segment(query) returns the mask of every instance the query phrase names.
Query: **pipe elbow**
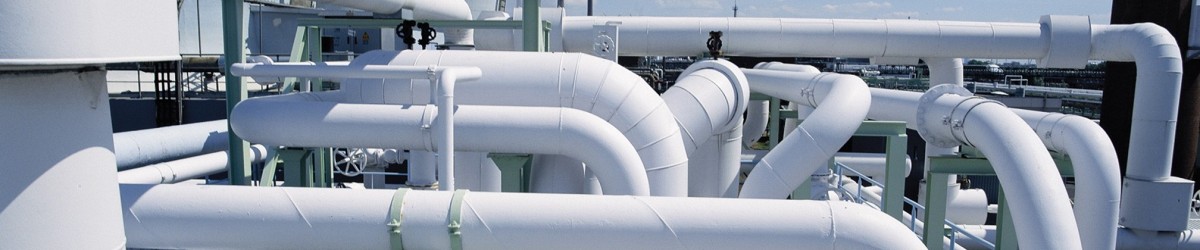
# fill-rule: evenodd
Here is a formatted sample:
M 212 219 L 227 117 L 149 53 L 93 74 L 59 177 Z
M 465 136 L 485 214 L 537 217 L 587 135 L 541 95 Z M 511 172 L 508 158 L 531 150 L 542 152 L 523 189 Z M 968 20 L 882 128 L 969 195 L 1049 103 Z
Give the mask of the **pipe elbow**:
M 834 245 L 838 249 L 924 249 L 923 243 L 905 226 L 895 219 L 877 210 L 858 204 L 839 201 L 827 201 L 833 221 L 831 228 Z

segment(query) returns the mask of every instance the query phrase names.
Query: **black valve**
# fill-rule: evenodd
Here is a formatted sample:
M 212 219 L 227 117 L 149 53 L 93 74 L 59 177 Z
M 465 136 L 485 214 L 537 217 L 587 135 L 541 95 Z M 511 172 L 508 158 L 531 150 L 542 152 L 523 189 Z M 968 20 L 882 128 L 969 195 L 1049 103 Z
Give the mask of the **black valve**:
M 426 48 L 429 43 L 437 37 L 436 29 L 432 28 L 429 23 L 418 23 L 417 26 L 421 31 L 421 39 L 417 42 L 422 46 L 422 50 Z
M 721 40 L 721 36 L 723 35 L 723 31 L 710 31 L 709 33 L 710 37 L 707 41 L 707 47 L 711 56 L 715 59 L 716 58 L 720 58 L 722 51 L 721 51 L 723 44 Z
M 412 35 L 413 27 L 417 25 L 417 22 L 413 20 L 404 20 L 396 27 L 395 31 L 396 35 L 402 39 L 403 43 L 407 45 L 407 49 L 412 49 L 415 42 L 416 44 L 416 39 Z

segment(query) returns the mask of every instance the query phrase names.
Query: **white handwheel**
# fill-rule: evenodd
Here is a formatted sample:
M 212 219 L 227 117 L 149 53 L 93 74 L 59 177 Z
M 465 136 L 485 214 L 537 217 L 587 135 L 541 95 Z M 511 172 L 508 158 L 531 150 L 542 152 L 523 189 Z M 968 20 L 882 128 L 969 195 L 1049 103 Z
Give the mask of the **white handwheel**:
M 336 160 L 333 167 L 335 172 L 345 176 L 352 177 L 360 175 L 367 164 L 367 158 L 366 151 L 361 148 L 341 148 L 335 150 L 336 154 L 335 158 Z

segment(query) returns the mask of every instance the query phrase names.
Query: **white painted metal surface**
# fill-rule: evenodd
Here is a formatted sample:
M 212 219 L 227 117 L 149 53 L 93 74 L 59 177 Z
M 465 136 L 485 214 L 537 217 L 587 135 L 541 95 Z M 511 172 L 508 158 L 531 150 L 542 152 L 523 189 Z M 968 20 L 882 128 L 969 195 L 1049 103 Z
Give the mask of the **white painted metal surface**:
M 687 196 L 687 157 L 674 116 L 662 100 L 641 78 L 614 62 L 586 55 L 571 53 L 498 52 L 490 51 L 408 51 L 398 52 L 376 51 L 360 55 L 351 65 L 412 65 L 467 66 L 480 68 L 487 77 L 458 87 L 455 94 L 461 105 L 495 105 L 549 107 L 566 107 L 586 111 L 606 120 L 624 134 L 637 150 L 650 180 L 652 195 L 675 196 Z M 349 80 L 342 83 L 345 101 L 357 103 L 418 104 L 429 103 L 427 80 Z
M 98 1 L 49 0 L 8 0 L 0 2 L 0 25 L 0 35 L 4 40 L 0 45 L 0 68 L 101 64 L 119 62 L 179 60 L 179 52 L 176 19 L 176 7 L 172 1 L 144 0 Z
M 455 112 L 459 119 L 455 122 L 456 132 L 462 135 L 456 142 L 462 151 L 517 153 L 560 154 L 571 156 L 604 168 L 595 170 L 607 194 L 648 195 L 646 174 L 630 144 L 614 128 L 607 126 L 597 117 L 577 110 L 561 108 L 464 106 L 458 106 Z M 254 98 L 244 101 L 236 107 L 230 117 L 234 131 L 250 142 L 282 146 L 313 147 L 384 148 L 436 150 L 439 145 L 431 137 L 428 125 L 440 118 L 438 110 L 422 105 L 410 105 L 354 104 L 303 100 L 317 95 L 301 94 Z M 511 143 L 516 141 L 538 142 L 534 143 Z M 289 124 L 305 124 L 305 126 L 289 126 Z
M 802 105 L 814 107 L 815 111 L 797 127 L 795 131 L 761 159 L 747 178 L 739 196 L 743 198 L 785 198 L 819 168 L 826 165 L 828 161 L 834 154 L 854 133 L 867 115 L 867 111 L 871 106 L 871 95 L 866 85 L 859 77 L 826 73 L 805 73 L 755 69 L 743 69 L 754 91 L 794 101 Z
M 681 73 L 680 77 L 674 86 L 662 94 L 662 98 L 675 116 L 681 131 L 685 148 L 689 155 L 689 169 L 688 184 L 690 197 L 720 197 L 725 195 L 736 197 L 736 181 L 741 151 L 741 135 L 742 115 L 748 105 L 750 89 L 744 76 L 736 65 L 724 60 L 706 60 L 694 64 Z
M 750 246 L 767 249 L 922 249 L 920 242 L 899 222 L 874 209 L 848 202 L 609 196 L 469 192 L 462 200 L 461 235 L 463 249 L 729 249 Z M 389 247 L 388 212 L 394 192 L 389 190 L 368 190 L 161 185 L 122 185 L 122 196 L 131 247 L 154 248 L 329 248 L 380 249 Z M 402 201 L 401 235 L 405 249 L 450 249 L 450 237 L 446 227 L 453 192 L 412 190 L 407 192 Z M 240 211 L 236 213 L 223 213 L 219 211 Z
M 170 184 L 220 173 L 227 171 L 229 164 L 227 152 L 221 151 L 177 160 L 158 163 L 118 172 L 117 179 L 119 183 L 130 184 Z M 254 145 L 249 149 L 252 162 L 263 162 L 267 154 L 267 149 L 261 145 Z
M 212 121 L 141 130 L 117 133 L 112 134 L 116 158 L 117 168 L 123 170 L 151 164 L 225 150 L 228 146 L 227 121 L 223 119 Z
M 466 1 L 462 0 L 317 0 L 321 2 L 369 11 L 380 14 L 394 14 L 406 9 L 411 10 L 413 14 L 412 18 L 419 20 L 471 20 L 474 16 Z M 443 30 L 445 41 L 450 44 L 473 45 L 473 31 L 468 29 Z
M 119 209 L 115 158 L 112 151 L 112 135 L 110 107 L 108 102 L 104 71 L 96 69 L 72 69 L 55 72 L 27 73 L 0 73 L 0 108 L 0 128 L 0 147 L 3 172 L 0 176 L 0 236 L 0 249 L 80 249 L 93 248 L 110 249 L 123 248 L 125 241 Z

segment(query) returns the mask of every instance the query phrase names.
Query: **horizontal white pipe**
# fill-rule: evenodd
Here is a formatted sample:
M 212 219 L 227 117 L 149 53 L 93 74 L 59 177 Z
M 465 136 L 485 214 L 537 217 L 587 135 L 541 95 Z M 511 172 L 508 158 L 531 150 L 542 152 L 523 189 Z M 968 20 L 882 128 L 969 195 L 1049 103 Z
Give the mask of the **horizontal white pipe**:
M 448 71 L 454 72 L 456 78 L 460 81 L 476 80 L 480 78 L 482 73 L 478 68 L 466 67 L 403 66 L 385 65 L 357 65 L 291 64 L 237 63 L 230 68 L 232 74 L 238 76 L 288 77 L 330 78 L 349 79 L 424 79 L 433 78 L 438 74 Z
M 620 22 L 619 51 L 623 56 L 689 56 L 708 51 L 704 42 L 709 38 L 708 31 L 723 31 L 723 54 L 735 56 L 878 57 L 950 57 L 1040 59 L 1050 48 L 1049 35 L 1039 23 L 1005 23 L 899 20 L 804 19 L 794 18 L 731 18 L 663 17 L 569 16 L 564 18 L 562 26 L 564 51 L 592 51 L 592 26 L 613 22 Z
M 674 116 L 659 96 L 638 76 L 614 62 L 591 56 L 572 53 L 547 53 L 480 51 L 411 51 L 369 51 L 357 58 L 351 65 L 430 65 L 479 67 L 488 77 L 458 87 L 455 93 L 460 104 L 521 106 L 564 107 L 582 110 L 602 118 L 622 132 L 638 151 L 650 180 L 652 195 L 687 196 L 687 157 Z M 429 86 L 426 80 L 352 80 L 342 83 L 344 101 L 357 103 L 423 104 L 430 102 L 426 94 Z
M 462 249 L 731 249 L 749 246 L 766 249 L 810 248 L 817 249 L 922 249 L 920 241 L 897 221 L 878 211 L 865 206 L 846 202 L 578 195 L 469 192 L 462 197 L 460 233 Z M 389 209 L 395 192 L 390 190 L 371 190 L 239 187 L 233 186 L 122 185 L 122 198 L 130 248 L 188 248 L 381 249 L 389 247 Z M 453 192 L 411 190 L 403 197 L 400 229 L 405 249 L 450 249 L 451 243 L 448 222 Z
M 1041 145 L 1041 141 L 1033 130 L 1023 124 L 1023 120 L 1000 103 L 976 97 L 968 97 L 943 93 L 940 89 L 958 88 L 954 90 L 966 93 L 965 89 L 951 85 L 941 85 L 932 89 L 919 100 L 911 100 L 920 103 L 919 126 L 922 137 L 931 142 L 948 141 L 976 147 L 987 156 L 1005 190 L 1012 213 L 1021 249 L 1078 249 L 1082 248 L 1070 202 L 1058 170 L 1049 154 Z
M 690 197 L 719 197 L 729 192 L 737 174 L 741 147 L 736 144 L 729 145 L 728 140 L 736 137 L 740 144 L 742 115 L 748 105 L 750 91 L 745 77 L 737 66 L 726 60 L 705 60 L 691 65 L 682 73 L 676 84 L 662 94 L 662 98 L 677 120 L 682 134 L 685 149 L 689 156 L 689 188 L 688 193 Z M 734 130 L 739 130 L 736 135 L 730 133 Z
M 412 10 L 412 18 L 418 20 L 445 20 L 458 21 L 473 20 L 472 12 L 466 1 L 460 0 L 317 0 L 320 2 L 358 9 L 380 14 L 395 14 L 404 9 Z M 472 44 L 473 38 L 472 30 L 466 29 L 454 29 L 452 30 L 442 30 L 446 35 L 444 40 L 451 44 Z
M 225 150 L 229 146 L 227 133 L 228 127 L 226 119 L 212 121 L 117 133 L 113 133 L 112 137 L 118 169 L 122 170 L 159 162 Z
M 1016 109 L 1011 109 L 1034 129 L 1048 149 L 1057 151 L 1068 155 L 1075 169 L 1074 174 L 1076 182 L 1074 195 L 1075 201 L 1074 209 L 1084 249 L 1111 249 L 1115 247 L 1118 224 L 1118 214 L 1121 197 L 1121 178 L 1119 161 L 1113 144 L 1104 130 L 1096 123 L 1088 119 L 1077 116 Z
M 744 69 L 743 72 L 749 80 L 751 87 L 754 91 L 793 101 L 799 104 L 814 107 L 815 111 L 788 137 L 761 159 L 747 178 L 741 192 L 740 197 L 747 198 L 785 198 L 819 168 L 827 165 L 828 161 L 841 146 L 845 144 L 861 124 L 871 104 L 871 96 L 866 84 L 858 77 L 837 74 L 788 72 L 772 70 Z
M 645 171 L 631 145 L 616 130 L 593 115 L 577 110 L 562 108 L 477 106 L 457 106 L 455 128 L 461 136 L 456 142 L 462 151 L 518 153 L 563 154 L 603 167 L 595 169 L 607 194 L 649 195 Z M 300 93 L 288 95 L 254 98 L 241 102 L 230 115 L 234 131 L 248 141 L 271 145 L 306 147 L 384 148 L 436 150 L 438 146 L 429 130 L 439 117 L 436 109 L 422 105 L 398 105 L 354 104 L 312 101 L 305 100 L 319 96 L 310 94 Z
M 163 183 L 168 184 L 191 179 L 198 178 L 223 172 L 227 170 L 229 164 L 227 152 L 223 151 L 171 161 L 153 164 L 133 169 L 121 171 L 117 173 L 118 182 L 128 184 L 156 184 Z M 251 162 L 260 162 L 264 160 L 267 153 L 266 148 L 261 145 L 253 145 L 250 149 Z
M 868 176 L 873 178 L 881 183 L 886 185 L 886 179 L 887 159 L 886 154 L 877 153 L 836 152 L 834 156 L 834 160 Z M 906 177 L 910 174 L 912 167 L 912 163 L 911 158 L 906 155 L 904 159 L 904 176 Z M 847 176 L 856 176 L 852 172 L 846 171 L 842 173 Z

